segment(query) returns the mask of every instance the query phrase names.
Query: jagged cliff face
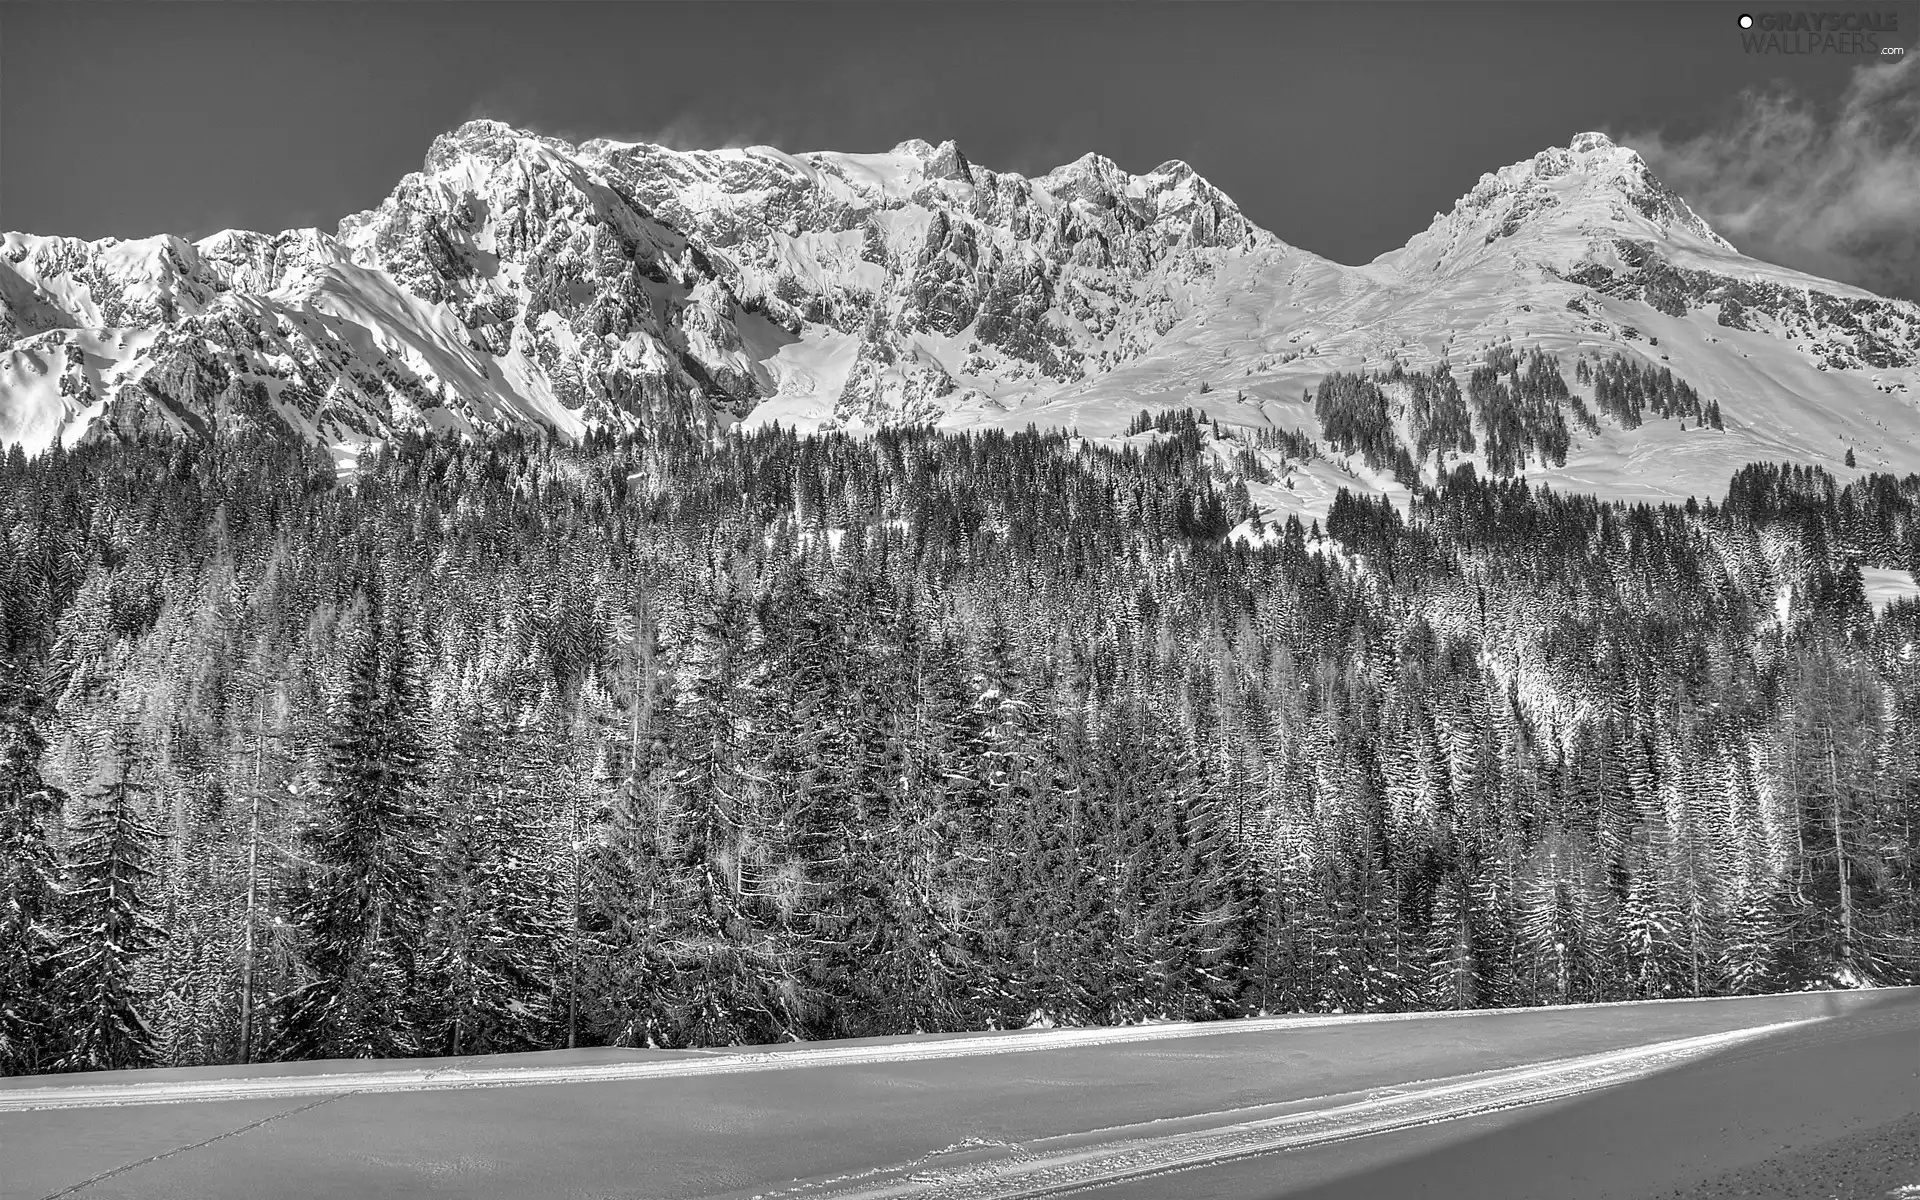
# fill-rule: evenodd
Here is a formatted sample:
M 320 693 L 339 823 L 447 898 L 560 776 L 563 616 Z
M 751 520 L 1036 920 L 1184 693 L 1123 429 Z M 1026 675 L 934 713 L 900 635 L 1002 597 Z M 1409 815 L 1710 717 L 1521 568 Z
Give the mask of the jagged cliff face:
M 0 250 L 0 280 L 10 293 L 30 292 L 38 307 L 9 302 L 14 340 L 0 368 L 0 388 L 10 401 L 0 415 L 0 435 L 35 448 L 88 431 L 129 433 L 163 426 L 209 433 L 237 425 L 283 426 L 328 444 L 357 445 L 409 428 L 524 423 L 577 431 L 579 420 L 513 387 L 512 367 L 476 353 L 450 311 L 421 303 L 383 272 L 360 266 L 334 238 L 306 229 L 274 235 L 229 231 L 195 244 L 171 237 L 93 243 L 9 234 Z
M 0 333 L 11 346 L 7 438 L 36 445 L 85 425 L 124 430 L 167 424 L 205 431 L 238 421 L 279 421 L 322 441 L 352 444 L 416 426 L 465 428 L 528 422 L 563 432 L 663 418 L 743 418 L 784 392 L 781 416 L 812 425 L 867 426 L 999 409 L 1137 356 L 1192 306 L 1222 260 L 1274 241 L 1182 162 L 1136 177 L 1093 155 L 1034 180 L 975 167 L 953 146 L 911 141 L 884 155 L 786 154 L 768 148 L 696 152 L 594 141 L 576 147 L 481 120 L 434 141 L 422 172 L 406 177 L 378 209 L 346 218 L 337 234 L 225 232 L 196 244 L 176 238 L 97 243 L 9 234 L 0 261 Z
M 838 355 L 840 369 L 816 378 L 807 417 L 854 425 L 935 419 L 968 402 L 992 406 L 1007 392 L 1075 379 L 1141 353 L 1181 309 L 1168 284 L 1207 278 L 1218 258 L 1266 241 L 1224 196 L 1178 162 L 1138 178 L 1093 155 L 1036 180 L 976 168 L 953 146 L 910 141 L 883 155 L 787 154 L 768 148 L 687 152 L 597 140 L 573 147 L 479 121 L 435 142 L 421 175 L 410 176 L 379 210 L 343 221 L 340 235 L 358 260 L 388 272 L 424 301 L 449 304 L 492 353 L 516 349 L 539 365 L 565 406 L 602 421 L 620 410 L 621 347 L 652 364 L 675 360 L 694 384 L 657 377 L 652 386 L 692 392 L 739 417 L 782 390 L 781 369 Z M 775 364 L 784 346 L 811 343 Z
M 1920 470 L 1920 308 L 1745 258 L 1654 177 L 1635 153 L 1592 133 L 1489 175 L 1400 250 L 1351 268 L 1291 247 L 1252 225 L 1225 196 L 1179 161 L 1136 176 L 1093 154 L 1037 178 L 991 172 L 948 144 L 907 141 L 886 154 L 786 153 L 766 147 L 690 152 L 596 140 L 575 146 L 480 120 L 443 136 L 379 208 L 344 219 L 335 236 L 313 230 L 97 242 L 9 233 L 0 253 L 0 438 L 38 450 L 59 438 L 156 428 L 284 427 L 343 451 L 409 429 L 544 428 L 564 435 L 659 420 L 853 428 L 922 421 L 957 427 L 1052 425 L 1112 435 L 1140 408 L 1195 404 L 1233 421 L 1321 432 L 1300 395 L 1331 371 L 1468 362 L 1496 342 L 1568 355 L 1626 353 L 1669 368 L 1723 408 L 1728 426 L 1716 442 L 1610 429 L 1582 435 L 1566 468 L 1569 486 L 1631 496 L 1713 487 L 1747 460 L 1789 458 L 1837 466 L 1846 448 L 1860 449 L 1863 468 Z M 1355 469 L 1354 486 L 1388 486 Z

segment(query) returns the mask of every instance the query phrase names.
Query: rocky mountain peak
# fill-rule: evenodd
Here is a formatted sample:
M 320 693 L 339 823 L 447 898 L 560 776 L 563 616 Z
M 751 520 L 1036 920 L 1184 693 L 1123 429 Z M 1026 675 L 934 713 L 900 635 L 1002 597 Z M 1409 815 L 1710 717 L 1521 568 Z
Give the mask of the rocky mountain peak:
M 1616 143 L 1601 132 L 1579 133 L 1567 147 L 1550 147 L 1529 159 L 1486 175 L 1455 207 L 1455 212 L 1497 213 L 1504 224 L 1557 210 L 1585 221 L 1630 222 L 1629 210 L 1654 227 L 1653 232 L 1698 241 L 1722 251 L 1734 248 L 1707 225 L 1678 194 L 1659 180 L 1636 151 Z
M 1034 181 L 1038 186 L 1058 197 L 1069 200 L 1081 199 L 1110 207 L 1113 196 L 1123 188 L 1127 175 L 1112 159 L 1090 151 L 1072 162 L 1059 166 Z
M 501 121 L 483 118 L 469 121 L 449 132 L 436 137 L 429 147 L 423 165 L 426 173 L 435 174 L 457 164 L 463 159 L 477 159 L 493 165 L 511 160 L 523 144 L 543 144 L 560 149 L 570 149 L 562 142 L 517 129 Z
M 942 142 L 928 161 L 927 170 L 931 177 L 943 179 L 955 179 L 970 183 L 974 181 L 973 170 L 969 161 L 951 139 Z
M 896 145 L 890 153 L 895 156 L 912 158 L 922 164 L 923 178 L 939 180 L 955 180 L 967 183 L 974 182 L 973 166 L 952 139 L 946 140 L 935 146 L 920 138 L 911 138 Z
M 1810 395 L 1834 380 L 1837 413 L 1855 390 L 1886 397 L 1920 384 L 1920 310 L 1740 257 L 1628 148 L 1590 132 L 1487 175 L 1405 247 L 1363 268 L 1344 267 L 1278 242 L 1183 160 L 1136 174 L 1093 152 L 1035 178 L 976 167 L 953 141 L 905 140 L 886 153 L 788 152 L 765 146 L 698 151 L 596 139 L 577 145 L 480 119 L 443 134 L 379 207 L 341 220 L 337 237 L 313 229 L 115 242 L 8 234 L 0 258 L 0 345 L 2 430 L 36 447 L 86 431 L 278 425 L 340 447 L 416 428 L 538 427 L 573 435 L 592 425 L 743 420 L 815 428 L 939 422 L 956 428 L 1116 413 L 1208 395 L 1249 421 L 1313 419 L 1288 407 L 1329 372 L 1508 340 L 1556 347 L 1643 347 L 1701 386 L 1724 370 L 1743 390 L 1725 396 L 1730 413 L 1750 394 Z
M 435 137 L 422 163 L 375 208 L 343 218 L 336 233 L 223 231 L 197 245 L 173 238 L 124 245 L 21 237 L 0 284 L 5 339 L 58 335 L 60 328 L 137 327 L 152 336 L 91 335 L 82 355 L 34 349 L 35 360 L 79 363 L 70 379 L 36 374 L 36 428 L 181 426 L 203 431 L 234 422 L 280 423 L 333 445 L 379 438 L 419 425 L 461 429 L 530 424 L 571 433 L 590 425 L 743 419 L 777 397 L 772 418 L 862 426 L 937 419 L 958 409 L 989 411 L 1140 358 L 1212 288 L 1221 266 L 1266 243 L 1233 203 L 1180 162 L 1138 177 L 1093 154 L 1037 180 L 976 168 L 953 141 L 906 140 L 887 153 L 786 153 L 770 147 L 693 151 L 596 139 L 577 146 L 483 118 Z
M 1529 263 L 1564 271 L 1612 252 L 1614 244 L 1624 241 L 1651 248 L 1722 253 L 1734 250 L 1677 194 L 1656 177 L 1638 153 L 1595 131 L 1576 135 L 1567 146 L 1550 147 L 1525 160 L 1482 175 L 1476 184 L 1402 249 L 1382 256 L 1380 261 L 1418 275 L 1480 269 L 1490 263 Z

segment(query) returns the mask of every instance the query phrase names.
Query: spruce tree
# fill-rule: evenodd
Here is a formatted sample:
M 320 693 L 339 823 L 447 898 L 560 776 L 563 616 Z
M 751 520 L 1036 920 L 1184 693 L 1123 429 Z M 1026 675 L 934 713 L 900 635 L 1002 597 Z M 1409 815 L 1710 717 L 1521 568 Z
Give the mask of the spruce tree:
M 459 714 L 461 725 L 436 809 L 442 816 L 432 912 L 424 930 L 420 970 L 427 1005 L 421 1044 L 451 1055 L 539 1048 L 549 1041 L 553 941 L 549 915 L 555 906 L 551 864 L 536 842 L 542 768 L 538 734 L 524 723 L 519 698 L 510 693 L 482 694 Z
M 1522 891 L 1517 933 L 1531 970 L 1531 993 L 1544 1003 L 1563 1004 L 1590 999 L 1589 981 L 1592 965 L 1587 910 L 1579 879 L 1569 877 L 1560 864 L 1548 860 Z
M 141 963 L 166 937 L 151 909 L 152 860 L 160 835 L 141 812 L 147 789 L 131 780 L 135 749 L 123 733 L 117 747 L 116 779 L 87 798 L 81 817 L 70 832 L 73 839 L 63 905 L 66 942 L 54 961 L 64 1047 L 56 1067 L 67 1070 L 107 1070 L 154 1065 L 156 1058 L 155 1038 L 149 1020 L 155 992 L 142 976 Z
M 1621 909 L 1621 940 L 1632 998 L 1653 999 L 1686 995 L 1690 989 L 1689 952 L 1690 947 L 1687 920 L 1680 889 L 1664 862 L 1657 857 L 1643 857 L 1635 870 Z
M 430 759 L 422 728 L 423 698 L 412 629 L 376 606 L 354 652 L 346 689 L 335 707 L 315 783 L 313 816 L 302 837 L 306 863 L 296 875 L 288 911 L 303 940 L 304 983 L 278 1001 L 282 1013 L 276 1051 L 282 1057 L 378 1057 L 414 1054 L 422 1048 L 416 1023 L 419 973 L 416 958 L 427 913 L 434 821 L 430 806 Z
M 667 883 L 663 817 L 672 767 L 670 683 L 654 617 L 644 610 L 638 616 L 630 658 L 620 684 L 621 728 L 612 731 L 595 781 L 609 796 L 604 813 L 596 815 L 585 864 L 583 936 L 586 942 L 585 978 L 575 982 L 589 1015 L 585 1023 L 596 1038 L 617 1046 L 655 1046 L 671 1036 L 670 967 L 659 941 Z
M 40 772 L 45 743 L 35 716 L 36 693 L 9 662 L 0 676 L 0 1074 L 26 1073 L 46 1067 L 58 1051 L 53 962 L 64 941 L 58 909 L 60 890 L 57 857 L 50 839 L 50 826 L 57 818 L 65 794 L 47 784 Z
M 745 694 L 749 611 L 738 594 L 720 590 L 694 627 L 676 701 L 677 765 L 668 782 L 665 818 L 671 831 L 665 862 L 672 916 L 662 934 L 673 977 L 674 1045 L 725 1045 L 762 1043 L 787 1039 L 802 1023 L 790 964 L 774 928 L 757 917 L 753 895 L 762 883 L 754 857 L 741 719 L 751 702 Z
M 1719 975 L 1726 989 L 1736 995 L 1763 994 L 1775 989 L 1782 981 L 1780 944 L 1788 924 L 1787 914 L 1782 911 L 1788 899 L 1763 881 L 1750 885 L 1733 908 L 1719 954 Z
M 1426 944 L 1423 1000 L 1427 1006 L 1441 1010 L 1470 1009 L 1481 1006 L 1485 992 L 1477 949 L 1480 936 L 1476 899 L 1470 876 L 1458 868 L 1448 872 L 1439 882 L 1434 898 Z

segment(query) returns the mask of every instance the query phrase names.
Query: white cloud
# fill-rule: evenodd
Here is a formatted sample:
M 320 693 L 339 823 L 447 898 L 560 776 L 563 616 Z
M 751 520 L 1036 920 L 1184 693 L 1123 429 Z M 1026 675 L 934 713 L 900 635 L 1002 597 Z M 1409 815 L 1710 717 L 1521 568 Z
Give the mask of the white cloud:
M 727 122 L 713 120 L 693 113 L 682 113 L 655 128 L 629 132 L 588 134 L 614 141 L 650 143 L 676 150 L 737 149 L 757 145 L 778 145 L 780 137 L 769 123 L 756 120 Z M 585 140 L 579 136 L 567 140 Z
M 1823 110 L 1788 90 L 1745 92 L 1740 114 L 1725 126 L 1686 140 L 1670 141 L 1656 131 L 1616 137 L 1639 152 L 1661 179 L 1681 193 L 1718 231 L 1753 256 L 1896 296 L 1920 301 L 1920 65 L 1909 56 L 1892 64 L 1857 67 L 1836 106 Z

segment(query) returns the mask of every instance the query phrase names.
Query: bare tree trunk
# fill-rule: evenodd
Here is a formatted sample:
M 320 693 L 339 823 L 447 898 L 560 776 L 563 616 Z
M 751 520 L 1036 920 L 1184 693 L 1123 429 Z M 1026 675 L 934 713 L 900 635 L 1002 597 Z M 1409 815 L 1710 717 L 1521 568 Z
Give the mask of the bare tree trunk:
M 1455 930 L 1451 967 L 1454 995 L 1454 1008 L 1463 1010 L 1476 1007 L 1478 998 L 1474 979 L 1475 961 L 1470 906 L 1471 900 L 1470 883 L 1462 878 L 1459 883 L 1460 890 L 1459 913 Z
M 259 699 L 259 715 L 256 726 L 256 748 L 251 799 L 245 915 L 237 1061 L 242 1064 L 250 1063 L 251 1057 L 257 896 L 259 824 L 265 737 L 265 695 L 263 691 Z
M 253 986 L 257 892 L 257 855 L 259 831 L 259 798 L 256 792 L 251 804 L 245 923 L 243 939 L 240 1019 L 237 1060 L 242 1064 L 250 1062 L 252 1036 Z
M 581 873 L 579 811 L 577 797 L 569 800 L 569 820 L 571 855 L 570 899 L 571 923 L 569 942 L 568 995 L 567 1006 L 567 1049 L 576 1048 L 578 1040 L 578 1019 L 581 913 L 580 878 Z
M 1850 891 L 1850 865 L 1843 841 L 1843 801 L 1838 778 L 1836 749 L 1830 736 L 1828 744 L 1829 783 L 1832 790 L 1832 831 L 1838 883 L 1841 918 L 1841 934 L 1840 957 L 1843 965 L 1851 965 L 1853 958 L 1853 909 Z

